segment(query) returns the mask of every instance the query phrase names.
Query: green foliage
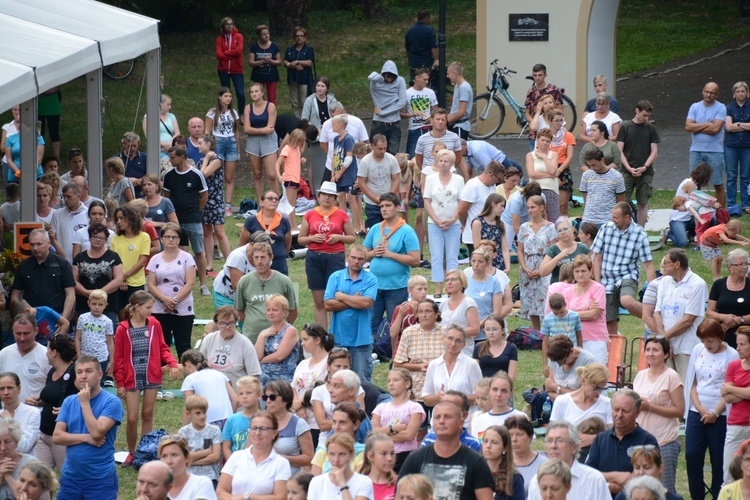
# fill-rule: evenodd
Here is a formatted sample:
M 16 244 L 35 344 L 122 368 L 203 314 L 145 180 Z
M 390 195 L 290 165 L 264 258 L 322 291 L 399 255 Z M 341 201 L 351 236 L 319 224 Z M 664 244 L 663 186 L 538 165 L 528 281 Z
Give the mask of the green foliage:
M 106 3 L 150 17 L 160 20 L 160 33 L 166 33 L 180 30 L 200 29 L 215 24 L 216 13 L 230 12 L 242 5 L 242 0 L 161 0 L 157 1 L 147 0 L 102 0 Z

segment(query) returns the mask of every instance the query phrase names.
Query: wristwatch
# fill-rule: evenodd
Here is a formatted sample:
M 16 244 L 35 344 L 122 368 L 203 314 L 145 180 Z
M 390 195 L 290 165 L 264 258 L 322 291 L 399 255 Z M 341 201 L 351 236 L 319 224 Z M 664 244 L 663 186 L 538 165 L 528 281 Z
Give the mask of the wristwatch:
M 342 492 L 349 489 L 348 484 L 347 486 L 341 487 L 339 491 Z
M 389 425 L 389 428 L 390 434 L 395 434 L 396 432 L 393 427 L 393 425 Z

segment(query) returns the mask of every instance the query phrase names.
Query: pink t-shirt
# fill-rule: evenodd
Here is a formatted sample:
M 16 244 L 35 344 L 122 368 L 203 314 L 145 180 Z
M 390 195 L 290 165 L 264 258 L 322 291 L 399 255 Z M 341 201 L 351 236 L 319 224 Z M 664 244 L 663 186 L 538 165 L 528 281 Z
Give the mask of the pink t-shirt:
M 555 293 L 559 293 L 564 295 L 565 291 L 574 286 L 574 284 L 560 281 L 549 285 L 545 302 L 545 316 L 553 311 L 551 309 L 549 306 L 549 297 Z
M 608 333 L 606 323 L 606 293 L 603 285 L 595 281 L 591 281 L 591 285 L 583 295 L 577 296 L 575 286 L 568 288 L 562 293 L 566 300 L 568 310 L 578 312 L 587 311 L 593 300 L 597 302 L 602 312 L 597 318 L 587 321 L 582 321 L 582 335 L 583 341 L 608 341 Z
M 743 388 L 750 387 L 750 370 L 743 369 L 742 364 L 742 360 L 735 360 L 728 364 L 725 382 L 731 382 L 734 386 Z M 727 421 L 727 425 L 750 426 L 750 400 L 743 400 L 740 402 L 732 404 Z
M 400 405 L 396 405 L 392 402 L 382 403 L 377 406 L 373 411 L 373 415 L 377 415 L 380 419 L 380 426 L 385 427 L 396 424 L 408 424 L 412 415 L 418 415 L 414 418 L 419 418 L 422 423 L 426 417 L 423 407 L 418 403 L 413 401 L 409 401 Z M 398 453 L 416 450 L 418 447 L 416 436 L 413 440 L 406 442 L 394 443 L 395 452 Z
M 633 383 L 633 389 L 642 397 L 659 406 L 672 407 L 671 393 L 678 389 L 682 391 L 683 384 L 677 372 L 669 368 L 656 379 L 651 380 L 646 369 L 638 372 Z M 679 419 L 663 417 L 652 412 L 641 411 L 637 419 L 637 423 L 656 438 L 660 446 L 669 443 L 678 439 L 679 425 Z
M 374 500 L 395 500 L 396 483 L 390 486 L 386 483 L 383 484 L 373 483 Z
M 300 182 L 301 168 L 301 151 L 299 147 L 292 147 L 286 144 L 281 152 L 281 156 L 285 157 L 284 164 L 284 171 L 282 175 L 282 180 L 293 182 L 299 184 Z

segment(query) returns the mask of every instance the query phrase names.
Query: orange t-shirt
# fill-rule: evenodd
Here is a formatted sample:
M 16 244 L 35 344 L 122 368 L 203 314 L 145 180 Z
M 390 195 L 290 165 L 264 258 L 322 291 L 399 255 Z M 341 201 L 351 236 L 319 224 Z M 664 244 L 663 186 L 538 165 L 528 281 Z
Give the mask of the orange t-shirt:
M 281 152 L 281 156 L 285 156 L 284 165 L 284 171 L 282 177 L 282 181 L 290 181 L 299 184 L 300 182 L 301 168 L 301 151 L 299 147 L 295 147 L 293 148 L 288 145 L 285 145 Z
M 711 248 L 717 248 L 722 242 L 722 241 L 719 235 L 725 233 L 725 228 L 726 224 L 719 224 L 708 229 L 703 233 L 700 241 L 701 245 Z
M 567 149 L 568 145 L 576 146 L 575 138 L 571 132 L 566 131 L 561 142 L 556 144 L 554 143 L 550 145 L 550 150 L 556 152 L 558 155 L 558 163 L 560 164 L 564 163 L 567 158 Z

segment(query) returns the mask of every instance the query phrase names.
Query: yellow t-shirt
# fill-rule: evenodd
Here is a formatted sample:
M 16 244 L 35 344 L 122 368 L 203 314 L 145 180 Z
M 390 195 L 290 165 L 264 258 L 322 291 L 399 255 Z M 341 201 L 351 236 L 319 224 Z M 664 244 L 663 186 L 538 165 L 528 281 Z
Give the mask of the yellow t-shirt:
M 122 235 L 117 235 L 113 238 L 110 249 L 119 255 L 123 264 L 123 271 L 126 272 L 136 264 L 141 255 L 149 256 L 151 242 L 150 238 L 146 232 L 141 232 L 133 238 L 127 238 Z M 146 282 L 145 271 L 145 265 L 126 280 L 127 285 L 133 287 L 143 286 Z

